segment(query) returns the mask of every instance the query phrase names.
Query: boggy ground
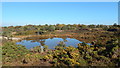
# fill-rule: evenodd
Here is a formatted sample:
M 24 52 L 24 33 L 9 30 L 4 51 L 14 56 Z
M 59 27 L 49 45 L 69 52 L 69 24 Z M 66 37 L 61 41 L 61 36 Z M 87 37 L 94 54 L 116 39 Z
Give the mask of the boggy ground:
M 120 53 L 120 49 L 118 49 L 118 44 L 117 40 L 113 40 L 108 42 L 111 42 L 109 43 L 104 46 L 98 46 L 90 45 L 92 46 L 87 45 L 84 43 L 78 44 L 78 47 L 76 48 L 71 46 L 67 47 L 62 44 L 62 43 L 55 47 L 55 50 L 46 49 L 45 51 L 41 53 L 40 50 L 39 46 L 33 49 L 33 51 L 28 50 L 23 46 L 19 45 L 15 45 L 17 44 L 11 42 L 10 44 L 10 41 L 5 43 L 3 47 L 3 54 L 2 52 L 3 58 L 3 65 L 5 66 L 9 65 L 7 66 L 77 66 L 75 65 L 80 66 L 118 66 L 119 58 L 118 59 Z
M 101 30 L 103 29 L 99 29 L 97 30 L 56 30 L 52 32 L 48 32 L 41 35 L 30 35 L 22 36 L 18 35 L 20 36 L 15 36 L 15 37 L 27 39 L 44 39 L 56 37 L 63 38 L 68 38 L 66 37 L 70 38 L 74 38 L 80 41 L 83 41 L 87 43 L 90 43 L 94 41 L 99 41 L 97 40 L 101 41 L 101 44 L 103 44 L 107 41 L 110 40 L 115 37 L 114 34 L 114 32 L 107 31 Z
M 85 60 L 86 60 L 86 58 L 90 58 L 87 60 L 89 62 L 89 61 L 92 62 L 92 64 L 94 64 L 97 65 L 96 63 L 98 63 L 98 66 L 99 64 L 104 62 L 104 59 L 105 61 L 109 61 L 107 63 L 104 63 L 105 64 L 107 65 L 108 63 L 111 62 L 112 60 L 115 60 L 115 65 L 118 61 L 117 61 L 118 60 L 117 57 L 119 54 L 116 54 L 116 53 L 118 53 L 118 50 L 117 50 L 118 47 L 117 46 L 118 44 L 114 44 L 115 46 L 113 46 L 113 41 L 112 44 L 110 42 L 108 46 L 105 46 L 105 47 L 95 47 L 93 46 L 93 47 L 83 46 L 82 47 L 81 46 L 79 48 L 68 47 L 68 50 L 66 50 L 65 51 L 63 49 L 60 50 L 61 47 L 55 50 L 55 51 L 49 50 L 52 51 L 51 53 L 44 52 L 44 53 L 40 53 L 40 52 L 30 52 L 30 53 L 27 53 L 27 50 L 26 49 L 24 50 L 24 48 L 19 48 L 17 49 L 17 47 L 14 47 L 14 46 L 17 46 L 14 44 L 14 45 L 12 43 L 10 44 L 10 42 L 8 42 L 9 43 L 4 46 L 5 48 L 3 48 L 4 50 L 3 50 L 3 56 L 5 56 L 3 60 L 4 62 L 3 65 L 5 65 L 5 66 L 8 65 L 8 66 L 52 66 L 53 64 L 50 63 L 52 61 L 52 63 L 54 62 L 54 65 L 59 65 L 59 64 L 57 64 L 57 63 L 61 63 L 59 62 L 60 61 L 62 60 L 63 61 L 64 60 L 69 60 L 67 61 L 68 63 L 67 64 L 71 64 L 68 62 L 70 59 L 71 61 L 74 61 L 73 63 L 75 64 L 78 64 L 79 66 L 78 61 L 70 56 L 72 56 L 72 54 L 74 54 L 75 53 L 76 55 L 79 55 L 78 58 L 83 57 L 82 59 L 79 60 L 82 61 L 85 56 Z M 85 43 L 92 43 L 93 41 L 98 42 L 100 44 L 106 45 L 106 42 L 110 40 L 113 38 L 115 39 L 117 37 L 115 36 L 115 32 L 111 32 L 111 31 L 105 31 L 106 30 L 98 29 L 98 30 L 93 29 L 93 30 L 56 30 L 51 32 L 47 32 L 41 35 L 26 35 L 26 36 L 22 36 L 22 35 L 17 36 L 17 35 L 15 36 L 16 38 L 22 38 L 22 39 L 47 39 L 47 38 L 53 38 L 53 37 L 61 37 L 61 38 L 66 38 L 66 37 L 69 37 L 69 38 L 74 38 L 81 41 L 84 41 Z M 15 60 L 11 60 L 12 58 L 15 58 L 15 55 L 16 57 L 20 57 L 21 56 L 21 58 Z M 113 49 L 117 49 L 115 51 L 112 51 L 115 52 L 115 54 L 114 53 L 111 55 L 111 52 L 112 52 L 111 49 L 113 50 Z M 93 62 L 89 60 L 92 60 L 91 57 L 96 59 L 94 59 L 95 60 L 95 62 Z M 107 50 L 107 48 L 109 47 L 109 45 L 111 46 L 111 49 Z M 55 63 L 56 62 L 56 58 L 55 57 L 59 57 L 59 58 L 57 58 L 57 63 Z M 82 66 L 82 64 L 84 64 L 84 62 L 80 62 Z M 96 54 L 91 56 L 91 54 L 95 53 Z M 64 57 L 67 57 L 68 56 L 68 59 L 65 59 Z M 25 55 L 21 55 L 26 52 L 26 54 Z M 82 51 L 82 49 L 87 51 L 85 51 L 84 52 Z M 101 58 L 102 57 L 102 60 L 100 60 L 98 58 Z M 12 52 L 10 52 L 12 48 L 13 50 Z M 80 51 L 81 54 L 78 54 L 79 52 L 78 51 Z M 27 58 L 23 58 L 27 56 L 29 56 Z M 63 57 L 62 59 L 60 59 L 62 55 Z M 49 56 L 52 57 L 52 59 L 51 58 L 49 58 Z M 68 54 L 64 54 L 64 53 L 68 53 Z M 106 55 L 110 55 L 110 57 Z M 73 57 L 77 57 L 77 56 L 73 56 Z M 44 59 L 48 61 L 44 61 Z M 77 52 L 74 52 L 75 51 L 77 50 Z M 10 47 L 13 47 L 10 49 Z M 14 52 L 15 54 L 12 53 Z M 113 58 L 111 59 L 112 56 Z M 8 50 L 10 50 L 9 52 Z M 7 50 L 8 52 L 6 52 Z M 6 53 L 5 55 L 4 53 Z M 100 53 L 100 55 L 98 53 Z M 104 58 L 103 56 L 105 56 Z M 6 60 L 5 58 L 7 58 Z M 9 58 L 11 58 L 10 60 Z M 51 59 L 50 61 L 49 59 Z M 111 60 L 109 60 L 110 58 Z M 10 46 L 10 47 L 7 47 Z M 33 49 L 36 50 L 36 49 Z M 73 51 L 73 52 L 70 51 Z M 4 45 L 4 43 L 3 44 Z M 7 46 L 7 45 L 9 45 Z M 103 50 L 101 51 L 101 50 Z M 89 52 L 91 52 L 89 53 Z M 96 52 L 98 52 L 96 53 Z M 106 52 L 104 53 L 104 52 Z M 61 54 L 61 53 L 63 53 Z M 116 55 L 114 56 L 114 55 Z M 116 57 L 114 58 L 114 57 Z M 30 58 L 28 59 L 28 58 Z M 67 62 L 65 61 L 65 62 Z M 114 63 L 114 61 L 113 62 Z M 92 65 L 90 64 L 90 65 Z M 5 42 L 6 43 L 6 42 Z M 13 45 L 13 46 L 12 45 Z M 109 51 L 110 50 L 110 51 Z M 15 52 L 14 51 L 15 51 Z M 49 52 L 49 51 L 48 52 Z M 74 52 L 74 53 L 73 52 Z M 82 52 L 83 52 L 83 53 Z M 11 61 L 11 62 L 10 62 Z M 64 63 L 64 62 L 63 62 Z M 102 65 L 103 65 L 103 64 Z

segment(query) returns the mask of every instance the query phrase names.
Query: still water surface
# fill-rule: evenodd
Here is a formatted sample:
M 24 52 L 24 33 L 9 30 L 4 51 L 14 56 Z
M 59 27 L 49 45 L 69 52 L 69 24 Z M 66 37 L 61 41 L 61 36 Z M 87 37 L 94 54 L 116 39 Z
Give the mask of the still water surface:
M 47 45 L 49 49 L 54 49 L 54 47 L 58 45 L 61 41 L 65 43 L 67 47 L 68 46 L 72 46 L 77 47 L 78 42 L 79 43 L 83 43 L 82 42 L 76 39 L 72 38 L 64 38 L 66 39 L 60 38 L 47 38 L 49 39 L 45 39 L 33 40 L 23 40 L 19 42 L 15 43 L 18 44 L 24 45 L 27 49 L 30 49 L 34 47 L 43 45 Z M 87 43 L 87 44 L 91 45 L 88 43 Z

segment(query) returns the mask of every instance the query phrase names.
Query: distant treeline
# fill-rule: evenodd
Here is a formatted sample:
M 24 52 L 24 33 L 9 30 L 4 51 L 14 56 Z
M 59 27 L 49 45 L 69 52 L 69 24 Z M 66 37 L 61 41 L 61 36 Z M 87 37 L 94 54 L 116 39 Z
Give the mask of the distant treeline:
M 118 25 L 115 23 L 112 25 L 97 25 L 91 24 L 91 25 L 77 24 L 72 24 L 74 25 L 69 24 L 67 25 L 63 24 L 49 25 L 48 24 L 42 25 L 32 25 L 18 26 L 14 26 L 2 27 L 2 35 L 6 36 L 11 34 L 12 36 L 12 34 L 21 35 L 25 35 L 32 34 L 36 32 L 42 32 L 40 33 L 46 32 L 58 30 L 74 30 L 89 29 L 100 28 L 104 30 L 111 31 L 117 31 L 117 28 L 120 27 L 120 25 Z

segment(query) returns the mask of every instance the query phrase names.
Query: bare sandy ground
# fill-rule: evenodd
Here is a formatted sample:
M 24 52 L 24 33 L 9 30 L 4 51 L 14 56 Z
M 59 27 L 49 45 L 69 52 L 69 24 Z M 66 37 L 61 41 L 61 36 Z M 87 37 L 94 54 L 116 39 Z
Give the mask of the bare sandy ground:
M 21 38 L 12 37 L 12 40 L 20 40 Z M 3 37 L 1 36 L 0 35 L 0 39 L 1 41 Z M 5 37 L 3 38 L 7 39 L 7 37 Z

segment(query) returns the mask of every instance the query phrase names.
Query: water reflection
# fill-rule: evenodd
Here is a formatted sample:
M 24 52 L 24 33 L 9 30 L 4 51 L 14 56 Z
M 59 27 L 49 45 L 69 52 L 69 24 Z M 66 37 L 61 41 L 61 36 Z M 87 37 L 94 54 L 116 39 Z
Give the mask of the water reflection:
M 78 42 L 79 43 L 83 43 L 82 42 L 76 39 L 72 38 L 50 38 L 46 39 L 42 39 L 30 40 L 23 40 L 19 42 L 15 43 L 18 44 L 24 45 L 27 49 L 30 49 L 37 46 L 42 46 L 47 45 L 49 49 L 55 49 L 53 48 L 59 44 L 60 41 L 61 43 L 61 41 L 65 43 L 66 46 L 72 46 L 77 47 Z M 90 45 L 89 42 L 88 44 Z

